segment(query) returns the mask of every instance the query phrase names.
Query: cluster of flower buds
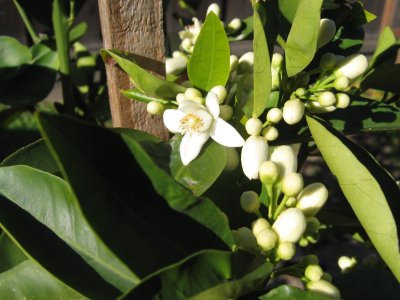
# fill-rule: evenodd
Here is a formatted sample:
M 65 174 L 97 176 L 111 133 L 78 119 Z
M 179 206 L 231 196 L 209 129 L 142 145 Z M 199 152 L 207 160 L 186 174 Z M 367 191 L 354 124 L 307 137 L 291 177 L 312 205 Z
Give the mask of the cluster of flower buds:
M 321 294 L 329 298 L 334 299 L 340 299 L 340 292 L 336 286 L 331 283 L 331 277 L 329 273 L 324 272 L 320 265 L 317 263 L 311 264 L 306 267 L 304 273 L 304 277 L 303 279 L 306 283 L 306 289 Z

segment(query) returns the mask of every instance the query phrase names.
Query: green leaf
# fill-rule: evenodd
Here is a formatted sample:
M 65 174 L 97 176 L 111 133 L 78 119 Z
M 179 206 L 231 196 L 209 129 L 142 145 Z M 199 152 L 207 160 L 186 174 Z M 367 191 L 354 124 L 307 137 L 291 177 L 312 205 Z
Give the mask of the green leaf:
M 257 7 L 255 4 L 254 11 L 254 37 L 253 41 L 254 57 L 254 82 L 253 113 L 252 112 L 253 117 L 257 117 L 261 115 L 266 107 L 269 97 L 271 90 L 271 75 L 270 56 L 267 41 L 264 30 Z
M 2 273 L 8 270 L 13 268 L 24 261 L 28 259 L 26 255 L 22 252 L 8 236 L 3 232 L 0 236 L 0 273 Z M 1 292 L 1 287 L 0 290 Z
M 327 164 L 332 172 L 337 178 L 341 188 L 356 215 L 378 252 L 399 281 L 400 281 L 400 259 L 398 235 L 396 224 L 400 223 L 400 209 L 399 204 L 400 194 L 399 189 L 392 177 L 383 169 L 379 165 L 367 152 L 343 136 L 323 121 L 307 117 L 307 122 L 313 137 Z
M 367 89 L 369 88 L 396 93 L 400 93 L 400 86 L 398 83 L 398 79 L 400 75 L 400 64 L 393 65 L 382 65 L 376 68 L 369 74 L 365 78 L 361 83 L 361 89 Z
M 396 59 L 397 51 L 396 51 L 399 46 L 397 43 L 397 39 L 394 33 L 390 27 L 386 27 L 380 34 L 379 38 L 377 42 L 376 48 L 373 55 L 371 60 L 369 61 L 369 65 L 370 67 L 376 65 L 377 62 L 382 60 L 389 55 L 394 56 L 394 60 Z
M 105 62 L 107 63 L 107 57 L 111 56 L 117 63 L 130 77 L 134 83 L 136 88 L 147 95 L 160 98 L 175 98 L 178 93 L 184 92 L 186 88 L 182 86 L 177 84 L 160 78 L 152 74 L 145 70 L 135 63 L 131 54 L 116 50 L 105 50 L 101 50 L 101 54 Z
M 148 103 L 154 101 L 159 102 L 163 104 L 169 104 L 171 101 L 163 99 L 153 97 L 145 95 L 141 93 L 136 89 L 129 89 L 127 90 L 122 90 L 121 92 L 125 97 L 136 100 L 141 102 Z
M 133 287 L 139 280 L 103 243 L 98 237 L 84 217 L 74 196 L 69 186 L 61 179 L 50 174 L 25 166 L 0 167 L 0 176 L 1 180 L 0 189 L 1 194 L 20 207 L 28 212 L 37 220 L 46 226 L 54 233 L 78 253 L 98 272 L 109 282 L 114 285 L 122 291 L 126 291 Z
M 266 294 L 258 298 L 260 300 L 287 300 L 291 299 L 312 300 L 328 300 L 333 298 L 329 297 L 328 297 L 318 293 L 309 291 L 305 291 L 295 287 L 287 285 L 282 285 L 277 288 L 273 289 Z
M 170 299 L 181 300 L 185 299 L 198 300 L 202 299 L 213 300 L 236 299 L 256 290 L 266 281 L 273 269 L 273 265 L 264 260 L 250 255 L 243 252 L 236 252 L 236 253 L 207 250 L 196 254 L 175 265 L 169 267 L 155 274 L 143 282 L 122 299 Z
M 215 86 L 220 85 L 225 86 L 229 76 L 230 66 L 230 54 L 229 43 L 223 26 L 220 19 L 211 11 L 207 16 L 195 44 L 193 52 L 188 63 L 188 74 L 190 82 L 195 86 L 206 91 L 208 91 Z
M 180 142 L 181 141 L 176 138 L 171 141 L 172 150 L 170 166 L 172 174 L 175 180 L 187 188 L 193 191 L 195 196 L 200 196 L 215 182 L 223 170 L 226 164 L 226 151 L 224 147 L 215 142 L 208 143 L 202 150 L 200 155 L 196 159 L 186 166 L 182 163 L 179 150 Z
M 14 38 L 7 36 L 0 36 L 0 79 L 7 79 L 11 78 L 15 76 L 23 69 L 24 65 L 29 65 L 31 61 L 32 56 L 28 48 L 24 45 L 20 43 Z
M 317 43 L 320 24 L 320 11 L 323 0 L 310 1 L 306 0 L 300 0 L 286 44 L 285 51 L 286 70 L 289 77 L 291 77 L 302 71 L 313 59 L 317 49 Z
M 88 26 L 86 22 L 81 22 L 70 30 L 69 33 L 69 39 L 71 44 L 77 41 L 85 35 L 88 29 Z
M 351 20 L 354 25 L 354 26 L 359 27 L 372 21 L 376 19 L 376 15 L 375 15 L 368 11 L 364 9 L 363 4 L 361 1 L 356 1 L 358 2 L 354 3 L 352 8 L 351 15 Z
M 164 173 L 156 163 L 163 163 L 168 167 L 169 146 L 161 143 L 155 138 L 143 133 L 129 130 L 132 136 L 124 131 L 123 138 L 118 133 L 70 118 L 39 113 L 39 121 L 42 134 L 47 137 L 46 141 L 64 176 L 70 184 L 86 218 L 98 235 L 115 254 L 136 274 L 142 278 L 159 269 L 180 260 L 194 252 L 207 248 L 226 248 L 215 234 L 192 219 L 170 208 L 162 197 L 169 199 L 177 205 L 184 205 L 208 209 L 208 203 L 196 199 L 198 205 L 194 205 L 193 197 L 189 191 L 179 186 L 173 178 Z M 145 146 L 158 155 L 154 161 L 145 150 Z M 148 176 L 159 178 L 150 180 Z M 202 212 L 206 218 L 206 212 Z
M 59 66 L 58 56 L 56 51 L 54 51 L 49 47 L 43 44 L 36 44 L 30 49 L 32 56 L 32 64 L 36 66 L 39 66 L 47 68 L 55 71 L 58 70 Z
M 5 272 L 0 274 L 0 280 L 1 284 L 0 293 L 0 298 L 4 299 L 12 300 L 27 299 L 88 299 L 62 283 L 56 279 L 50 274 L 32 261 L 26 260 L 13 268 Z

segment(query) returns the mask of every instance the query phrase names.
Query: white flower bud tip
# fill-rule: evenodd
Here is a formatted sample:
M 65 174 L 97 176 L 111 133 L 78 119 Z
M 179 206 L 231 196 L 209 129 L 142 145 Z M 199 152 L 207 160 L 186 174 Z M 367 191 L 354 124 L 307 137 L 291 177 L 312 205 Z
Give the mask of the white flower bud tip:
M 358 77 L 364 73 L 368 67 L 368 61 L 365 55 L 361 54 L 354 54 L 345 58 L 338 66 L 335 71 L 335 75 L 338 77 L 340 76 L 344 76 L 350 79 L 350 80 L 354 79 Z
M 302 175 L 298 173 L 288 173 L 283 179 L 281 187 L 283 193 L 288 197 L 295 196 L 303 189 L 304 184 Z
M 233 19 L 228 23 L 227 28 L 230 29 L 231 32 L 235 32 L 239 30 L 241 28 L 242 24 L 242 22 L 240 18 L 235 18 Z
M 258 118 L 251 118 L 246 122 L 245 126 L 246 130 L 249 135 L 256 136 L 261 132 L 263 124 L 262 123 Z
M 243 210 L 248 213 L 252 213 L 257 212 L 260 206 L 260 202 L 258 194 L 253 191 L 247 191 L 243 193 L 242 194 L 240 198 L 240 203 Z
M 207 15 L 212 11 L 219 19 L 221 15 L 221 10 L 220 6 L 216 3 L 211 3 L 213 4 L 210 4 L 207 10 Z
M 154 115 L 160 115 L 164 112 L 165 108 L 165 106 L 161 103 L 156 101 L 152 101 L 148 103 L 146 107 L 147 108 L 147 112 Z
M 355 258 L 353 257 L 349 258 L 351 257 L 345 256 L 341 256 L 338 260 L 338 265 L 340 268 L 342 272 L 348 271 L 347 270 L 352 268 L 357 262 Z
M 312 217 L 316 215 L 326 202 L 328 198 L 328 191 L 326 187 L 321 183 L 314 183 L 305 187 L 300 193 L 297 198 L 298 200 L 296 207 L 303 211 L 304 214 L 309 217 Z
M 224 168 L 224 171 L 226 171 L 230 172 L 235 170 L 238 166 L 240 161 L 238 152 L 237 151 L 235 148 L 227 147 L 225 147 L 226 151 L 226 164 Z
M 304 104 L 298 99 L 292 99 L 287 101 L 286 101 L 283 108 L 283 118 L 286 123 L 290 125 L 296 124 L 296 123 L 300 122 L 303 117 L 305 108 Z
M 282 110 L 278 108 L 271 108 L 268 112 L 266 118 L 267 121 L 273 124 L 278 124 L 282 119 Z
M 181 43 L 181 45 L 180 45 L 183 50 L 189 53 L 193 52 L 191 51 L 191 47 L 193 46 L 192 40 L 189 38 L 184 38 Z
M 182 101 L 184 101 L 188 100 L 185 95 L 184 93 L 179 93 L 176 95 L 176 99 L 179 105 Z
M 303 213 L 299 209 L 295 208 L 288 208 L 280 214 L 274 223 L 272 228 L 278 236 L 280 243 L 287 242 L 296 243 L 300 238 L 304 232 L 306 228 L 306 220 Z
M 335 35 L 336 31 L 336 26 L 334 21 L 330 19 L 324 18 L 320 20 L 320 27 L 318 36 L 317 47 L 319 48 L 325 45 L 331 41 Z
M 264 128 L 262 132 L 262 135 L 269 141 L 273 141 L 277 139 L 279 135 L 279 132 L 277 128 L 273 126 L 269 126 L 265 128 Z
M 257 236 L 256 237 L 257 243 L 265 252 L 274 248 L 277 241 L 277 236 L 275 232 L 273 230 L 269 229 L 264 229 L 263 231 L 259 232 Z
M 274 162 L 270 161 L 265 161 L 260 165 L 259 174 L 260 178 L 261 182 L 262 182 L 266 184 L 272 184 L 276 182 L 279 176 L 279 171 L 278 167 Z
M 320 281 L 311 281 L 307 283 L 307 289 L 321 294 L 329 297 L 333 299 L 340 299 L 340 293 L 338 289 L 334 285 L 327 281 L 323 280 L 318 280 Z
M 282 54 L 278 53 L 274 53 L 272 57 L 271 64 L 272 67 L 275 68 L 279 68 L 281 67 L 283 62 L 283 58 Z
M 328 52 L 322 55 L 320 61 L 320 67 L 325 70 L 329 70 L 333 68 L 336 65 L 337 61 L 336 55 Z
M 322 92 L 318 97 L 318 102 L 321 106 L 326 107 L 332 106 L 335 105 L 336 101 L 336 99 L 335 94 L 329 91 L 324 91 L 326 92 Z
M 219 102 L 221 105 L 224 101 L 227 95 L 227 91 L 225 87 L 221 85 L 219 86 L 215 86 L 209 91 L 214 93 L 218 96 L 219 100 Z
M 348 88 L 349 84 L 349 80 L 348 78 L 344 76 L 339 76 L 341 77 L 336 78 L 334 82 L 334 88 L 339 91 L 343 91 Z
M 221 118 L 226 121 L 230 120 L 232 118 L 233 114 L 233 108 L 229 105 L 221 105 L 220 108 L 220 118 Z
M 315 264 L 310 264 L 312 265 L 308 265 L 305 270 L 305 276 L 308 280 L 313 281 L 319 281 L 322 277 L 324 272 L 320 266 Z
M 248 52 L 244 54 L 239 58 L 239 62 L 238 71 L 239 73 L 243 73 L 251 69 L 253 69 L 252 68 L 254 64 L 254 52 Z
M 348 107 L 350 104 L 350 98 L 347 94 L 341 93 L 337 93 L 336 96 L 336 107 L 339 108 L 343 109 Z
M 178 75 L 182 73 L 186 68 L 187 64 L 187 59 L 182 57 L 174 57 L 172 58 L 168 58 L 167 57 L 165 66 L 167 75 Z
M 259 173 L 260 164 L 268 159 L 268 149 L 269 149 L 267 141 L 264 137 L 258 136 L 250 136 L 246 141 L 242 149 L 241 158 L 242 168 L 245 175 L 250 179 L 258 179 Z
M 185 92 L 185 96 L 187 100 L 192 100 L 192 102 L 194 98 L 198 97 L 202 97 L 202 95 L 200 91 L 195 88 L 187 88 Z
M 282 242 L 284 243 L 280 243 L 277 248 L 276 253 L 279 258 L 283 260 L 290 260 L 294 255 L 296 250 L 295 245 L 294 243 L 286 242 Z
M 231 72 L 235 71 L 238 67 L 239 63 L 239 60 L 237 56 L 235 55 L 230 55 L 230 72 Z
M 260 218 L 253 222 L 252 227 L 252 231 L 254 235 L 254 236 L 258 236 L 259 233 L 265 229 L 270 229 L 271 227 L 270 223 L 264 218 Z
M 279 169 L 280 179 L 284 178 L 287 174 L 298 171 L 297 170 L 297 155 L 292 147 L 288 145 L 284 145 L 276 147 L 275 147 L 270 160 L 277 164 L 277 165 Z

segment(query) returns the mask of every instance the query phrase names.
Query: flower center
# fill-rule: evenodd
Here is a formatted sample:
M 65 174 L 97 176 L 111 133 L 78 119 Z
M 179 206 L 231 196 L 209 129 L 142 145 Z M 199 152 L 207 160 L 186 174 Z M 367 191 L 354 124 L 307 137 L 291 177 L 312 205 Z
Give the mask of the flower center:
M 204 125 L 204 123 L 202 119 L 198 116 L 192 113 L 190 113 L 184 116 L 180 121 L 181 124 L 180 127 L 182 131 L 182 134 L 185 134 L 186 132 L 191 133 L 199 132 L 201 130 Z

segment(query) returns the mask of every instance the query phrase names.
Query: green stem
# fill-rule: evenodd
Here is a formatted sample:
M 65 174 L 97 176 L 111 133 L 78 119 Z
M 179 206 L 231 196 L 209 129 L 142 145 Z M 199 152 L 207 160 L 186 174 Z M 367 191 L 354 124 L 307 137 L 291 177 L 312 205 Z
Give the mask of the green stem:
M 17 10 L 20 15 L 21 19 L 22 19 L 27 30 L 34 43 L 35 44 L 39 43 L 41 40 L 39 36 L 33 27 L 32 23 L 30 19 L 23 8 L 19 3 L 17 0 L 13 0 L 13 2 Z
M 69 25 L 72 25 L 75 19 L 75 0 L 70 0 L 70 8 L 69 19 L 68 21 Z
M 276 210 L 273 217 L 274 221 L 277 218 L 284 208 L 286 203 L 289 198 L 287 195 L 284 195 L 284 197 Z
M 68 18 L 66 12 L 65 4 L 63 0 L 53 0 L 52 13 L 52 19 L 53 27 L 55 35 L 57 51 L 59 60 L 63 94 L 64 104 L 67 114 L 73 114 L 75 105 L 74 96 L 74 88 L 70 77 L 71 73 L 70 58 L 69 50 L 70 51 L 69 33 L 69 29 Z
M 271 221 L 272 218 L 275 205 L 275 202 L 273 196 L 273 185 L 269 184 L 266 185 L 267 191 L 268 196 L 270 200 L 270 202 L 268 208 L 268 217 Z

